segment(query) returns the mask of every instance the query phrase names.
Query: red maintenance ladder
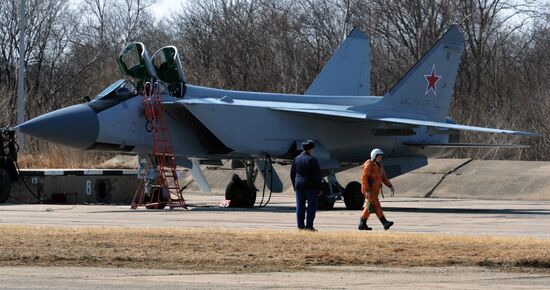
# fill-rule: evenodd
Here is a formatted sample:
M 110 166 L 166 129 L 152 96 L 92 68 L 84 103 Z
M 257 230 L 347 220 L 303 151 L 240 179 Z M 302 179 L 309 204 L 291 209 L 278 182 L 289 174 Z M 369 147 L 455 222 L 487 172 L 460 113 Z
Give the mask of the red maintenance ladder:
M 164 116 L 164 110 L 161 100 L 161 96 L 158 83 L 154 84 L 152 96 L 149 82 L 144 87 L 144 103 L 145 115 L 147 122 L 147 130 L 151 132 L 153 143 L 153 150 L 143 172 L 139 184 L 132 201 L 131 209 L 135 209 L 142 205 L 149 209 L 162 209 L 167 205 L 172 209 L 177 207 L 181 207 L 187 210 L 187 205 L 182 195 L 182 190 L 179 185 L 176 167 L 176 157 L 174 153 L 174 149 L 169 130 L 165 123 Z M 149 186 L 149 192 L 145 191 L 147 186 Z

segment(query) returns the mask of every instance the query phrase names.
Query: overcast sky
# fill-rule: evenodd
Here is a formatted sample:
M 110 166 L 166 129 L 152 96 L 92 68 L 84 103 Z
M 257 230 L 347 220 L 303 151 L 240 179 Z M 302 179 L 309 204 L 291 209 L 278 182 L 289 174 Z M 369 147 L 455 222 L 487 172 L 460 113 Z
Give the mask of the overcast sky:
M 186 2 L 186 0 L 157 0 L 157 3 L 155 4 L 151 7 L 152 11 L 158 18 L 170 16 L 171 12 L 174 11 L 178 11 L 180 8 L 182 4 Z

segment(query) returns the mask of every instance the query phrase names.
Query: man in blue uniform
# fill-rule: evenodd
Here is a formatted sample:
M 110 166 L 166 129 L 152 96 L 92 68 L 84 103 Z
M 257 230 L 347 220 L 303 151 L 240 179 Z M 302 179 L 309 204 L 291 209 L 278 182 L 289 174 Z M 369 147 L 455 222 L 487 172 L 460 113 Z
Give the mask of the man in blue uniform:
M 297 225 L 299 229 L 314 231 L 316 231 L 313 226 L 315 215 L 317 208 L 317 198 L 322 192 L 322 180 L 319 163 L 312 155 L 314 144 L 310 139 L 302 143 L 303 152 L 295 158 L 291 168 L 291 179 L 293 187 L 296 193 L 296 205 Z M 306 199 L 307 201 L 307 220 L 304 226 L 304 221 L 306 213 Z

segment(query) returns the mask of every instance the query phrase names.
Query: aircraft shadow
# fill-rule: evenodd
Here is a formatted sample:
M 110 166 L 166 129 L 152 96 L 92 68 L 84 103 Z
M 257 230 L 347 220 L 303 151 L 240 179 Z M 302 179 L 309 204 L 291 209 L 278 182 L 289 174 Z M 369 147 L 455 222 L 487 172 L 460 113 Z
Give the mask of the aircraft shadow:
M 92 211 L 87 213 L 114 213 L 127 212 L 144 213 L 177 212 L 185 212 L 189 211 L 194 212 L 202 212 L 200 211 L 209 212 L 262 212 L 283 213 L 294 212 L 296 208 L 288 206 L 273 206 L 269 205 L 262 208 L 258 207 L 250 208 L 229 208 L 219 207 L 215 205 L 200 205 L 188 204 L 189 210 L 187 210 L 180 208 L 170 209 L 166 208 L 162 209 L 148 209 L 140 208 L 132 210 L 128 204 L 128 209 L 110 210 Z
M 511 208 L 497 209 L 469 208 L 433 208 L 411 207 L 399 207 L 383 206 L 383 210 L 389 212 L 422 213 L 462 214 L 476 214 L 509 215 L 550 215 L 550 209 L 533 208 L 529 209 L 509 209 Z M 218 207 L 217 205 L 199 204 L 189 204 L 189 210 L 178 208 L 171 210 L 167 208 L 163 209 L 148 209 L 140 208 L 133 210 L 128 209 L 105 211 L 94 211 L 88 213 L 119 213 L 123 211 L 141 213 L 178 212 L 184 212 L 188 211 L 195 212 L 233 212 L 252 213 L 256 212 L 283 213 L 295 212 L 295 207 L 290 205 L 272 205 L 270 204 L 265 207 L 243 208 Z M 362 210 L 350 210 L 338 207 L 330 210 L 318 210 L 318 212 L 340 211 L 359 212 Z
M 247 208 L 234 208 L 228 207 L 226 208 L 214 206 L 204 206 L 200 205 L 196 206 L 191 205 L 191 211 L 203 211 L 236 212 L 263 212 L 282 213 L 295 212 L 295 207 L 286 206 L 278 205 L 268 205 L 265 207 L 259 208 L 261 207 Z

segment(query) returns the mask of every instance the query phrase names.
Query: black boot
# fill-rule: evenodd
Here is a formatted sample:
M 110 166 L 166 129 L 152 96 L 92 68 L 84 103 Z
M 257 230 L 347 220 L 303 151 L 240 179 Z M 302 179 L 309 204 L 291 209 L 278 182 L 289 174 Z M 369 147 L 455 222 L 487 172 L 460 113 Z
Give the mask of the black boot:
M 360 220 L 360 222 L 358 226 L 358 230 L 372 230 L 372 228 L 368 227 L 367 223 L 366 222 L 367 220 L 365 218 L 361 217 Z
M 386 216 L 383 216 L 379 218 L 381 222 L 382 223 L 385 230 L 388 230 L 394 223 L 393 221 L 389 221 L 384 217 Z

